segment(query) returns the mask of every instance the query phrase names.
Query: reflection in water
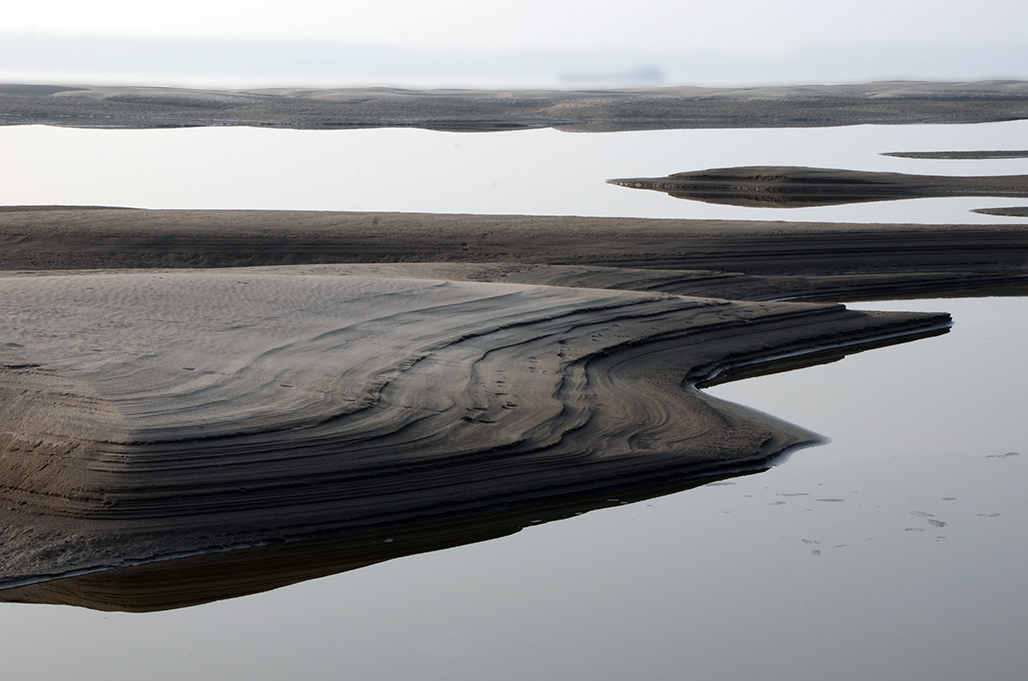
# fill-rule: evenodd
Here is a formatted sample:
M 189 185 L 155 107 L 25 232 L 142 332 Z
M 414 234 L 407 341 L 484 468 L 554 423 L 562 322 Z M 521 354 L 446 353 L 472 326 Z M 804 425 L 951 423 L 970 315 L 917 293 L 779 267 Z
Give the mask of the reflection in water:
M 539 500 L 534 504 L 524 504 L 510 511 L 461 521 L 434 522 L 428 517 L 404 526 L 313 541 L 274 544 L 257 548 L 236 550 L 103 571 L 17 587 L 0 591 L 0 602 L 64 604 L 108 611 L 146 612 L 186 607 L 265 591 L 406 556 L 503 537 L 533 525 L 574 516 L 597 509 L 643 500 L 697 487 L 713 481 L 765 470 L 774 462 L 770 460 L 752 469 L 673 482 L 656 480 L 654 484 L 626 486 L 597 496 L 592 495 L 556 501 Z
M 630 178 L 608 180 L 613 185 L 665 192 L 676 198 L 742 206 L 789 208 L 838 205 L 854 203 L 917 198 L 981 196 L 1028 198 L 1028 175 L 1007 176 L 955 177 L 799 167 L 750 166 L 679 173 L 662 178 Z

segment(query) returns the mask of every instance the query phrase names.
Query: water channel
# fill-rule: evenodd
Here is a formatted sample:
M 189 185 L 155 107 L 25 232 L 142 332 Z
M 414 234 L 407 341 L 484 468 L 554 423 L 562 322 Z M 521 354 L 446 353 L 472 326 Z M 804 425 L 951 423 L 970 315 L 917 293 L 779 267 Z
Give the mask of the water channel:
M 912 679 L 1021 678 L 1028 662 L 1022 634 L 1028 624 L 1028 595 L 1025 591 L 1028 453 L 1028 372 L 1023 339 L 1028 333 L 1028 298 L 862 302 L 857 308 L 950 311 L 955 325 L 946 335 L 850 356 L 841 362 L 716 386 L 711 394 L 760 409 L 825 435 L 832 443 L 798 452 L 770 471 L 533 527 L 506 538 L 408 557 L 250 597 L 153 614 L 104 613 L 59 606 L 0 605 L 0 650 L 11 678 L 158 679 L 243 677 L 253 679 L 625 679 Z M 1017 205 L 1012 199 L 936 199 L 788 210 L 708 205 L 603 184 L 613 176 L 654 176 L 702 168 L 773 164 L 958 175 L 1028 173 L 1028 160 L 917 160 L 879 156 L 882 151 L 1024 149 L 1028 123 L 979 125 L 577 134 L 543 131 L 475 135 L 403 130 L 303 132 L 230 129 L 123 131 L 1 128 L 0 204 L 122 205 L 155 208 L 274 208 L 889 222 L 1010 223 L 1013 219 L 972 214 L 970 208 Z

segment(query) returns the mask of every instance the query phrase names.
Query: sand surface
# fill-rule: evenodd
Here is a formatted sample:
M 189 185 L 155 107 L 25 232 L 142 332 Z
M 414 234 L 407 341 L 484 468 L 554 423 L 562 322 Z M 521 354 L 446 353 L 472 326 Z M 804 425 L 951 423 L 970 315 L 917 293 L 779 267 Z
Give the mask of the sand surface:
M 1017 81 L 938 83 L 897 81 L 850 85 L 826 85 L 732 88 L 675 87 L 646 89 L 562 91 L 407 90 L 391 88 L 223 90 L 196 90 L 171 88 L 34 85 L 0 85 L 0 124 L 35 124 L 103 128 L 142 128 L 200 126 L 246 126 L 318 129 L 409 127 L 458 131 L 491 131 L 551 127 L 572 131 L 600 131 L 742 127 L 810 127 L 869 124 L 960 123 L 1018 120 L 1028 117 L 1028 83 Z

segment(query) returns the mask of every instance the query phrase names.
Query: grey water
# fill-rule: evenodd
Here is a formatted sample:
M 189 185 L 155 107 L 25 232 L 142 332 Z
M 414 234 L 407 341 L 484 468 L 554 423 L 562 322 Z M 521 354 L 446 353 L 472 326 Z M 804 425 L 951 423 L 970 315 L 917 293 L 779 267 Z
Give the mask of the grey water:
M 151 614 L 104 613 L 60 606 L 0 605 L 0 656 L 10 678 L 159 679 L 243 677 L 253 679 L 671 679 L 1022 679 L 1028 666 L 1028 596 L 1023 577 L 1028 566 L 1028 495 L 1027 361 L 1028 297 L 853 303 L 867 309 L 947 311 L 955 318 L 950 334 L 849 356 L 840 362 L 716 386 L 709 393 L 762 410 L 823 434 L 832 443 L 800 451 L 770 471 L 525 529 L 510 537 L 404 558 L 246 598 Z M 0 204 L 96 204 L 167 208 L 274 208 L 927 222 L 1012 222 L 966 212 L 988 200 L 907 201 L 790 211 L 697 204 L 603 184 L 606 178 L 740 165 L 804 165 L 920 173 L 1014 174 L 1028 172 L 1023 160 L 929 161 L 880 157 L 882 151 L 1022 148 L 1028 124 L 985 125 L 573 135 L 551 131 L 474 135 L 405 130 L 316 132 L 242 130 L 87 131 L 40 128 L 0 128 Z
M 972 125 L 857 126 L 844 128 L 683 130 L 592 134 L 543 130 L 473 134 L 404 129 L 309 131 L 214 128 L 155 130 L 92 130 L 26 126 L 0 127 L 0 145 L 6 161 L 0 165 L 0 205 L 100 205 L 151 208 L 228 208 L 525 214 L 762 220 L 951 223 L 1010 223 L 1013 218 L 972 213 L 972 209 L 1028 205 L 1028 201 L 985 197 L 902 200 L 868 204 L 785 209 L 740 207 L 681 200 L 606 184 L 606 180 L 621 177 L 659 177 L 678 172 L 753 165 L 818 167 L 933 175 L 1028 175 L 1028 159 L 943 160 L 888 157 L 880 154 L 895 151 L 1020 149 L 1028 135 L 1028 121 Z

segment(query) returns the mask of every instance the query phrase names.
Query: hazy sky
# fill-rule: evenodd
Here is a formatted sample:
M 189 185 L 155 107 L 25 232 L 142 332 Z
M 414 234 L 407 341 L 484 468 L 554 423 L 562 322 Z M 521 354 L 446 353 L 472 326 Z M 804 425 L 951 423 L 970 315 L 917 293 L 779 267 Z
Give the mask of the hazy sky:
M 0 19 L 0 32 L 179 38 L 309 40 L 431 48 L 436 47 L 498 50 L 543 49 L 620 48 L 679 52 L 710 48 L 771 52 L 809 45 L 887 43 L 975 43 L 1023 41 L 1028 19 L 1028 3 L 1004 0 L 865 0 L 860 3 L 836 3 L 823 0 L 720 0 L 648 0 L 645 4 L 606 0 L 510 0 L 487 2 L 480 0 L 396 0 L 382 4 L 328 0 L 179 0 L 173 3 L 142 3 L 137 0 L 39 0 L 7 4 Z

